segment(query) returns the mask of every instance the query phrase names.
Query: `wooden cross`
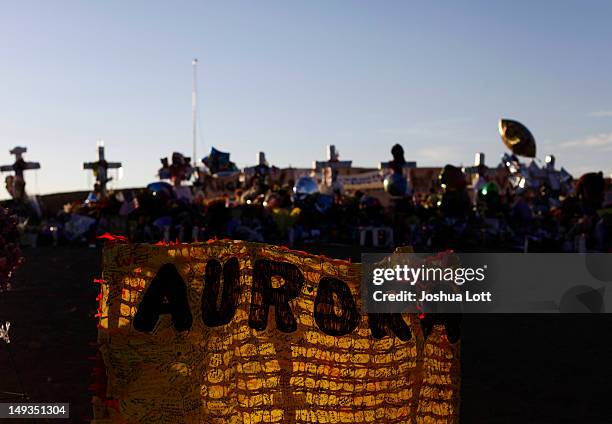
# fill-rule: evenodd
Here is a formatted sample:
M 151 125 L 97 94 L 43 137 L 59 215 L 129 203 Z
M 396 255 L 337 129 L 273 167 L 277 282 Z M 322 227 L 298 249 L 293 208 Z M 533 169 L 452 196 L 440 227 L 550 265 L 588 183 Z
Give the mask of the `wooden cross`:
M 265 152 L 259 152 L 257 157 L 258 165 L 244 168 L 244 172 L 248 177 L 257 176 L 262 177 L 266 177 L 270 172 L 271 168 L 268 163 L 265 156 Z
M 486 166 L 485 161 L 485 154 L 481 152 L 477 152 L 475 155 L 474 165 L 469 167 L 463 167 L 462 170 L 471 186 L 474 193 L 473 202 L 476 203 L 478 199 L 478 192 L 484 187 L 488 180 L 494 178 L 496 173 L 496 169 L 491 169 Z
M 407 181 L 409 188 L 409 193 L 412 193 L 412 189 L 413 189 L 410 175 L 409 174 L 409 170 L 417 167 L 416 161 L 405 161 L 402 166 L 402 175 Z M 391 173 L 389 172 L 394 168 L 394 164 L 391 160 L 387 162 L 380 162 L 379 167 L 383 174 L 384 175 Z
M 6 172 L 15 171 L 15 177 L 18 178 L 23 179 L 23 171 L 26 170 L 40 169 L 40 163 L 36 162 L 26 162 L 23 158 L 23 154 L 27 152 L 27 148 L 18 146 L 9 151 L 11 154 L 15 156 L 15 160 L 14 164 L 10 165 L 6 165 L 0 166 L 0 172 Z
M 402 167 L 404 171 L 408 169 L 416 168 L 417 166 L 417 162 L 415 161 L 408 161 L 404 163 Z M 383 170 L 387 170 L 392 168 L 392 162 L 380 162 L 379 167 L 379 169 Z
M 313 168 L 317 171 L 322 171 L 323 175 L 323 180 L 325 183 L 325 172 L 327 169 L 331 170 L 331 184 L 335 183 L 337 179 L 338 169 L 345 168 L 350 168 L 352 164 L 352 161 L 339 161 L 339 155 L 334 145 L 328 145 L 327 148 L 328 157 L 327 161 L 315 161 L 313 164 Z
M 6 165 L 0 166 L 0 172 L 9 172 L 13 171 L 15 173 L 11 195 L 15 198 L 21 198 L 25 197 L 25 189 L 24 170 L 33 170 L 41 168 L 40 163 L 36 162 L 26 162 L 23 158 L 23 154 L 27 152 L 27 148 L 18 146 L 9 151 L 11 154 L 15 156 L 15 162 L 11 165 Z
M 486 171 L 487 169 L 485 163 L 485 153 L 479 152 L 475 154 L 474 166 L 468 167 L 463 167 L 463 172 L 470 176 L 477 175 L 481 171 Z
M 96 181 L 99 186 L 99 190 L 101 197 L 106 197 L 107 193 L 106 188 L 107 183 L 113 179 L 108 177 L 108 169 L 117 169 L 122 167 L 122 162 L 107 162 L 105 158 L 104 141 L 100 140 L 97 142 L 98 152 L 98 161 L 94 162 L 87 162 L 83 163 L 83 170 L 92 170 L 96 179 Z
M 271 187 L 273 179 L 278 179 L 280 171 L 277 167 L 269 165 L 264 152 L 259 152 L 257 156 L 258 165 L 244 168 L 242 178 L 247 185 L 247 188 L 252 189 L 256 189 L 258 194 L 263 194 Z M 254 179 L 256 177 L 256 182 Z

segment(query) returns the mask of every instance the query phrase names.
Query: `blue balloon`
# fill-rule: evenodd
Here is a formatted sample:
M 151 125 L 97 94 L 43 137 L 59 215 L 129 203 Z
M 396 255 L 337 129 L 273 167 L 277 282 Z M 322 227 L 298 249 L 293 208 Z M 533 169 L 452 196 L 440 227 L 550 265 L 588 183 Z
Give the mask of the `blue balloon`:
M 170 198 L 174 198 L 174 192 L 173 188 L 168 182 L 157 182 L 151 183 L 147 185 L 147 189 L 151 191 L 155 195 L 162 195 Z
M 315 203 L 315 208 L 321 213 L 325 213 L 332 207 L 334 202 L 334 198 L 333 197 L 329 195 L 322 194 L 317 197 L 317 199 Z
M 406 178 L 400 174 L 393 173 L 385 177 L 383 185 L 386 192 L 392 196 L 405 196 L 408 190 L 408 186 Z

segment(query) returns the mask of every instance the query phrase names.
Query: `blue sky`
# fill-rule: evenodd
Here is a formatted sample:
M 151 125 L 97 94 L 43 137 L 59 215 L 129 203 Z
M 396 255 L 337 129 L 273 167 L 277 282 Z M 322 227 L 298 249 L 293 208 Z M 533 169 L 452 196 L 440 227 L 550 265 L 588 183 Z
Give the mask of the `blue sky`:
M 105 139 L 108 159 L 124 162 L 124 176 L 117 187 L 142 185 L 153 180 L 161 158 L 176 150 L 191 153 L 191 59 L 199 57 L 200 137 L 198 148 L 200 159 L 211 145 L 230 152 L 240 166 L 254 164 L 257 151 L 264 150 L 269 160 L 279 166 L 307 166 L 324 157 L 326 144 L 335 144 L 344 159 L 352 159 L 356 165 L 371 166 L 389 158 L 392 143 L 402 143 L 409 159 L 423 165 L 470 164 L 476 151 L 486 152 L 488 164 L 497 163 L 504 149 L 496 129 L 499 117 L 517 118 L 529 127 L 537 139 L 540 158 L 553 151 L 558 163 L 576 174 L 591 170 L 612 170 L 612 1 L 477 2 L 269 1 L 170 2 L 136 1 L 73 2 L 21 1 L 0 5 L 0 163 L 12 162 L 7 150 L 16 145 L 28 146 L 27 158 L 42 162 L 42 169 L 28 176 L 29 191 L 43 193 L 89 188 L 92 177 L 80 168 L 83 161 L 95 159 L 95 140 Z

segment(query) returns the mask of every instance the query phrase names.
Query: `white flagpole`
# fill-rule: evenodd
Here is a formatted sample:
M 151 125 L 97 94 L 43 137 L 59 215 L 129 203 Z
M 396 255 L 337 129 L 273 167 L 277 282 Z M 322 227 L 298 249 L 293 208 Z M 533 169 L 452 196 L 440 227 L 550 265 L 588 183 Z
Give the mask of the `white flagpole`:
M 192 62 L 193 68 L 193 78 L 192 101 L 192 135 L 193 139 L 192 154 L 192 163 L 194 166 L 198 163 L 197 156 L 197 98 L 197 69 L 198 59 L 194 58 Z

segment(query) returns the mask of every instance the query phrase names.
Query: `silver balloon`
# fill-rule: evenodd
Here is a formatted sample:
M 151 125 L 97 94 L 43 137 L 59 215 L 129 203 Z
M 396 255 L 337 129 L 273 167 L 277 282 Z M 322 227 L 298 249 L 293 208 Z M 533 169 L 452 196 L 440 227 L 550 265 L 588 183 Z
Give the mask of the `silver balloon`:
M 293 192 L 295 197 L 300 200 L 306 197 L 319 193 L 318 186 L 316 182 L 313 178 L 307 176 L 303 176 L 298 179 L 293 188 Z
M 511 186 L 519 192 L 528 189 L 537 189 L 543 185 L 547 186 L 554 192 L 570 193 L 572 188 L 571 183 L 573 179 L 571 175 L 563 168 L 559 171 L 554 169 L 554 156 L 548 156 L 544 167 L 540 167 L 534 159 L 527 165 L 520 162 L 516 156 L 507 153 L 502 156 L 502 165 L 506 167 L 510 174 L 508 178 Z

